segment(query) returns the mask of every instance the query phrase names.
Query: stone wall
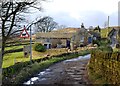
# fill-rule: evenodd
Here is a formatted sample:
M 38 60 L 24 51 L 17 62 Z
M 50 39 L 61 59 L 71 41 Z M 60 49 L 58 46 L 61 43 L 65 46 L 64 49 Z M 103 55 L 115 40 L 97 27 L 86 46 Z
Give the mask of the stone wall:
M 56 48 L 57 47 L 57 43 L 58 45 L 60 42 L 62 47 L 66 47 L 66 40 L 68 39 L 52 39 L 52 37 L 48 43 L 50 43 L 52 46 L 52 48 Z M 43 43 L 41 44 L 47 43 L 46 40 L 48 38 L 40 38 L 38 39 L 34 42 Z M 70 40 L 70 39 L 69 38 L 69 40 Z
M 112 53 L 105 52 L 107 53 L 100 51 L 102 52 L 99 52 L 95 51 L 91 53 L 91 58 L 88 65 L 88 70 L 89 78 L 96 84 L 120 84 L 120 53 L 116 52 Z

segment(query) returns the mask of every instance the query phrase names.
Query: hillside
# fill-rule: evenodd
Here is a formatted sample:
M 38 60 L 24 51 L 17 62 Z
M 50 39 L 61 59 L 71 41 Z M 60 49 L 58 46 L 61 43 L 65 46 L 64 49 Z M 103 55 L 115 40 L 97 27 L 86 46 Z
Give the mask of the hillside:
M 101 37 L 103 38 L 107 38 L 108 37 L 108 33 L 113 29 L 111 28 L 108 29 L 108 28 L 104 29 L 101 29 Z

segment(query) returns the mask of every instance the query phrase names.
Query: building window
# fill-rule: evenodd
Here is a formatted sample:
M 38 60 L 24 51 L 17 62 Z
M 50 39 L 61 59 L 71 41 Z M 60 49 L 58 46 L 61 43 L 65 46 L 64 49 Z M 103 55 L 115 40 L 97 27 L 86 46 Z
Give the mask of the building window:
M 42 39 L 38 37 L 37 37 L 36 39 Z
M 44 40 L 46 41 L 44 42 L 50 42 L 50 39 L 48 38 Z
M 82 37 L 84 36 L 80 37 L 80 42 L 84 42 L 84 37 Z

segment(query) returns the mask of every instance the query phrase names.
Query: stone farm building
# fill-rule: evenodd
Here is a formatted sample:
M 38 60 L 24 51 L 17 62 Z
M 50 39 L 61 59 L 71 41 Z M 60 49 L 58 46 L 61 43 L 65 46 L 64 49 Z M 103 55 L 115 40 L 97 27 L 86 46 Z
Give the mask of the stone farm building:
M 36 33 L 36 42 L 42 43 L 47 49 L 52 48 L 67 48 L 65 47 L 73 48 L 74 45 L 78 47 L 82 45 L 87 45 L 88 43 L 88 37 L 90 37 L 90 35 L 87 31 L 87 30 L 83 28 L 84 29 L 78 28 L 65 28 L 63 29 L 55 30 L 51 32 L 40 32 Z

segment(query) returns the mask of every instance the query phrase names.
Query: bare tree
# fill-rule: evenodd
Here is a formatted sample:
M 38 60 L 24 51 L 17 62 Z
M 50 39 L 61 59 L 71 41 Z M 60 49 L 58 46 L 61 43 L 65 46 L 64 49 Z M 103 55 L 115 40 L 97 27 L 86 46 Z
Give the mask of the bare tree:
M 17 2 L 17 0 L 13 0 L 11 1 L 13 2 L 9 1 L 3 2 L 5 1 L 0 2 L 1 6 L 0 11 L 1 12 L 0 15 L 1 26 L 2 34 L 2 58 L 0 60 L 2 61 L 4 55 L 4 51 L 6 43 L 6 42 L 12 34 L 16 33 L 17 32 L 22 31 L 19 29 L 14 28 L 16 27 L 20 27 L 18 23 L 24 20 L 24 16 L 20 15 L 23 13 L 26 13 L 28 8 L 32 7 L 36 8 L 40 10 L 42 8 L 36 7 L 36 3 L 38 3 L 37 0 L 30 0 L 30 2 Z M 2 66 L 2 62 L 1 64 L 0 66 Z
M 93 26 L 89 26 L 88 31 L 89 29 L 89 31 L 94 29 L 94 27 Z
M 57 23 L 54 21 L 52 17 L 46 16 L 47 17 L 40 18 L 35 24 L 37 31 L 38 32 L 50 32 L 57 27 Z
M 59 25 L 58 24 L 57 29 L 63 29 L 68 27 L 65 25 Z

